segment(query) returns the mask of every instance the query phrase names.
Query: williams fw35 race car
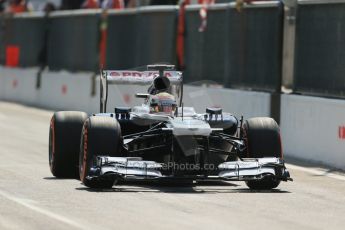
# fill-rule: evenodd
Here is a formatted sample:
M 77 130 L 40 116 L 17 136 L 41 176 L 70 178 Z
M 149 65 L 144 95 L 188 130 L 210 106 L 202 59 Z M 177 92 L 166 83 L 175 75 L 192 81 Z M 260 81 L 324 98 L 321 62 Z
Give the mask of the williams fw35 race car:
M 168 65 L 149 65 L 145 71 L 122 71 L 102 70 L 100 76 L 100 113 L 89 116 L 85 112 L 67 111 L 56 112 L 51 119 L 49 139 L 49 163 L 52 174 L 56 177 L 78 177 L 85 186 L 92 188 L 110 188 L 119 181 L 139 180 L 172 181 L 196 181 L 208 180 L 244 181 L 250 189 L 272 189 L 277 187 L 281 181 L 292 180 L 284 164 L 280 131 L 276 122 L 271 118 L 263 117 L 253 118 L 246 120 L 234 117 L 231 113 L 223 112 L 221 108 L 205 108 L 205 113 L 197 114 L 192 107 L 184 106 L 182 101 L 183 89 L 182 73 L 174 70 L 174 66 Z M 130 107 L 115 107 L 113 113 L 107 113 L 108 88 L 109 84 L 121 84 L 148 85 L 148 92 L 135 94 L 137 98 L 142 98 L 143 104 L 139 106 Z

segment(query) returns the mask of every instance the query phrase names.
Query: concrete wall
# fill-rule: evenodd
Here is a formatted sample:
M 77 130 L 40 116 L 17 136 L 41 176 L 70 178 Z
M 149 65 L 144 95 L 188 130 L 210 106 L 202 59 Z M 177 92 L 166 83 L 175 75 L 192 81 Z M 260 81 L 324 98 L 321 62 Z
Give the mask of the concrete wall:
M 88 113 L 96 112 L 95 108 L 99 109 L 95 102 L 100 100 L 98 100 L 97 96 L 91 96 L 91 79 L 92 73 L 80 73 L 54 72 L 44 71 L 41 76 L 40 88 L 37 88 L 37 75 L 40 69 L 36 68 L 27 68 L 23 69 L 19 68 L 8 68 L 0 67 L 0 99 L 10 101 L 17 102 L 29 105 L 37 106 L 54 110 L 80 110 L 90 112 Z
M 42 73 L 42 82 L 41 87 L 39 91 L 39 97 L 37 101 L 38 106 L 55 110 L 78 110 L 85 111 L 89 113 L 93 113 L 98 111 L 99 96 L 91 95 L 92 87 L 92 73 L 80 73 L 58 72 L 50 72 L 46 71 Z
M 246 91 L 232 89 L 216 88 L 211 88 L 192 86 L 184 86 L 184 102 L 186 106 L 194 106 L 197 112 L 204 113 L 206 107 L 222 107 L 224 111 L 230 112 L 239 118 L 242 114 L 245 118 L 265 116 L 270 116 L 270 94 L 262 92 Z
M 38 92 L 36 89 L 36 77 L 38 70 L 37 68 L 20 69 L 4 68 L 0 67 L 0 97 L 4 99 L 9 101 L 13 101 L 27 104 L 32 105 L 36 105 L 38 97 Z
M 345 169 L 345 100 L 341 100 L 329 99 L 296 95 L 283 95 L 281 106 L 281 129 L 285 155 L 296 157 L 318 162 L 338 168 Z

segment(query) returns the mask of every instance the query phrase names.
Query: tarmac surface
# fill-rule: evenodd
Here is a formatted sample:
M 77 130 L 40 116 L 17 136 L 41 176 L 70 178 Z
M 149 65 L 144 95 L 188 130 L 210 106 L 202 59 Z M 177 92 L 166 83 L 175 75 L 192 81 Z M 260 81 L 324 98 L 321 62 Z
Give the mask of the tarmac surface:
M 91 190 L 82 185 L 80 181 L 72 179 L 56 179 L 51 175 L 48 165 L 48 142 L 49 120 L 54 112 L 0 101 L 0 229 L 151 229 L 196 229 L 200 230 L 233 229 L 344 229 L 345 215 L 345 176 L 340 173 L 313 166 L 300 166 L 293 164 L 287 164 L 294 182 L 281 183 L 278 189 L 270 191 L 250 191 L 243 182 L 226 183 L 214 182 L 198 184 L 193 186 L 166 186 L 147 183 L 135 183 L 118 185 L 109 190 Z

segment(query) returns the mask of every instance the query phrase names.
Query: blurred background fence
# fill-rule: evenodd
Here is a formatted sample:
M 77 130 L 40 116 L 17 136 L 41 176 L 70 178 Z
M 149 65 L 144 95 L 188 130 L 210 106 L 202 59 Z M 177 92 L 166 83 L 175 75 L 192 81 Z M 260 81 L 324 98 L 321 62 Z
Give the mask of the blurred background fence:
M 200 20 L 199 13 L 201 6 L 192 6 L 187 8 L 186 27 L 186 77 L 188 81 L 194 81 L 208 79 L 229 87 L 269 91 L 274 91 L 280 87 L 282 55 L 282 32 L 283 10 L 282 5 L 277 2 L 262 4 L 254 4 L 246 6 L 239 12 L 234 5 L 222 4 L 211 6 L 208 11 L 207 28 L 204 33 L 199 32 Z
M 299 3 L 297 12 L 296 31 L 295 62 L 294 85 L 294 91 L 303 94 L 319 95 L 345 98 L 345 13 L 345 5 L 344 1 L 304 1 Z
M 83 11 L 76 10 L 78 11 L 53 12 L 49 18 L 50 23 L 48 41 L 47 59 L 48 65 L 51 70 L 59 70 L 64 69 L 72 71 L 98 71 L 99 55 L 99 43 L 100 37 L 99 30 L 101 10 Z
M 84 10 L 53 12 L 49 15 L 26 13 L 8 17 L 0 16 L 0 64 L 12 67 L 46 66 L 51 70 L 86 71 L 97 72 L 100 67 L 115 69 L 127 69 L 157 62 L 180 63 L 176 49 L 177 47 L 178 27 L 182 12 L 177 6 L 153 6 L 134 9 L 110 10 L 106 16 L 102 10 Z M 240 8 L 233 3 L 209 5 L 207 9 L 207 26 L 203 28 L 203 20 L 200 16 L 201 6 L 195 5 L 187 6 L 185 13 L 184 44 L 184 58 L 183 67 L 186 82 L 210 81 L 227 87 L 279 93 L 282 85 L 283 42 L 284 20 L 284 6 L 282 2 L 269 1 L 271 2 L 253 2 Z M 297 6 L 295 47 L 289 47 L 295 50 L 292 88 L 293 92 L 309 95 L 318 95 L 345 98 L 345 51 L 343 47 L 345 43 L 345 1 L 300 1 Z
M 107 20 L 107 33 L 106 68 L 121 69 L 131 68 L 139 66 L 143 66 L 151 63 L 162 62 L 168 62 L 176 65 L 175 39 L 176 41 L 176 27 L 178 12 L 178 8 L 175 6 L 153 6 L 151 7 L 143 7 L 137 10 L 113 11 L 109 13 Z
M 44 48 L 46 41 L 46 32 L 47 26 L 45 18 L 42 13 L 30 14 L 25 13 L 23 14 L 18 14 L 11 18 L 0 18 L 1 25 L 0 34 L 1 41 L 0 50 L 1 51 L 0 60 L 1 64 L 12 66 L 29 67 L 41 65 L 44 53 Z

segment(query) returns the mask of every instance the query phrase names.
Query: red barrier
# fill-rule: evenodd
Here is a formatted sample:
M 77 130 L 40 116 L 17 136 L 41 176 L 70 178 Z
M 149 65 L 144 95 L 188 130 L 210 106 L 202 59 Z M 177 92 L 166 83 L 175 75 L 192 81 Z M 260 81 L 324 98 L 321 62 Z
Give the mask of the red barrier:
M 20 48 L 18 46 L 12 45 L 8 45 L 6 48 L 6 66 L 11 67 L 17 67 L 19 63 Z
M 190 4 L 190 0 L 184 0 L 180 6 L 179 16 L 178 18 L 177 35 L 177 39 L 176 50 L 178 61 L 179 67 L 182 69 L 184 69 L 184 46 L 185 28 L 185 7 Z

